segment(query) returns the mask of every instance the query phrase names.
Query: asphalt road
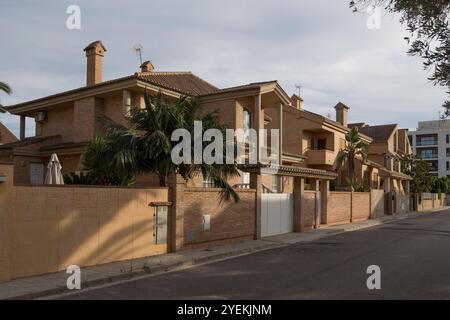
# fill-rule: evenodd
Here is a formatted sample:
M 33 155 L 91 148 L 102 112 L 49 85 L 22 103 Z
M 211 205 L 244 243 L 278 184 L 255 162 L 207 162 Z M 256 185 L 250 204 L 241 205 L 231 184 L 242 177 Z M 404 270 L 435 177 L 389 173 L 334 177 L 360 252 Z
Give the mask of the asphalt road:
M 309 243 L 298 244 L 221 261 L 176 272 L 159 275 L 66 296 L 65 299 L 450 299 L 450 210 L 392 222 L 369 229 L 341 234 Z M 369 276 L 366 272 L 369 265 L 378 265 L 381 269 L 381 290 L 368 290 L 366 283 Z

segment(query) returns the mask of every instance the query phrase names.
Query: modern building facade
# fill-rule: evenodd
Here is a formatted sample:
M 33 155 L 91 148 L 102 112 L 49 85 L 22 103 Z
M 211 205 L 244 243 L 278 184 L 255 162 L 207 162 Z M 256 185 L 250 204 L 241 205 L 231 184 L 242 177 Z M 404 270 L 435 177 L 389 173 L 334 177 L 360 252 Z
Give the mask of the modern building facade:
M 437 120 L 433 121 L 425 121 L 419 122 L 417 130 L 408 132 L 408 136 L 412 147 L 414 155 L 418 155 L 429 163 L 430 174 L 442 177 L 450 177 L 450 120 Z

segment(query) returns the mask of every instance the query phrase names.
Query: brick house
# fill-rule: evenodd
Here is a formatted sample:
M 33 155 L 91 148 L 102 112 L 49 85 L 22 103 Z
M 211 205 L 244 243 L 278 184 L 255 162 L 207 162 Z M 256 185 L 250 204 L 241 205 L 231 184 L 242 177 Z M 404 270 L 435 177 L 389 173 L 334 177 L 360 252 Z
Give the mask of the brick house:
M 358 127 L 361 133 L 372 138 L 372 142 L 369 146 L 369 160 L 374 166 L 378 166 L 381 180 L 381 187 L 387 192 L 395 192 L 404 194 L 409 192 L 409 185 L 410 177 L 402 173 L 401 168 L 401 157 L 406 154 L 412 154 L 412 149 L 408 138 L 406 129 L 399 129 L 397 124 L 378 125 L 372 126 L 362 123 L 348 125 L 351 127 Z
M 126 115 L 131 106 L 144 106 L 144 92 L 154 95 L 161 91 L 169 100 L 175 100 L 184 95 L 196 96 L 205 110 L 218 111 L 224 124 L 233 129 L 242 129 L 246 126 L 256 129 L 265 128 L 276 128 L 280 130 L 280 145 L 282 145 L 283 129 L 285 109 L 291 108 L 292 100 L 276 81 L 261 82 L 224 89 L 218 88 L 190 72 L 157 72 L 149 61 L 143 63 L 140 71 L 128 76 L 108 81 L 102 80 L 103 58 L 106 50 L 101 41 L 95 41 L 84 49 L 87 59 L 87 86 L 7 107 L 10 113 L 20 116 L 20 141 L 0 146 L 0 160 L 11 161 L 15 164 L 14 178 L 17 183 L 41 184 L 45 173 L 45 166 L 51 153 L 57 153 L 62 164 L 64 173 L 83 170 L 82 157 L 86 145 L 96 135 L 102 134 L 102 129 L 97 120 L 98 115 L 104 115 L 122 124 L 127 125 Z M 283 149 L 280 164 L 298 166 L 300 171 L 311 172 L 303 169 L 305 156 L 298 151 L 286 154 Z M 27 117 L 34 118 L 36 125 L 36 133 L 34 137 L 25 138 L 25 121 Z M 263 177 L 263 184 L 267 190 L 276 189 L 277 180 L 270 175 Z M 249 173 L 230 182 L 236 186 L 249 184 Z M 138 185 L 155 183 L 153 177 L 143 176 L 137 178 Z M 208 182 L 199 177 L 190 182 L 190 186 L 205 186 Z M 316 175 L 323 175 L 329 180 L 331 174 L 324 170 L 317 170 Z

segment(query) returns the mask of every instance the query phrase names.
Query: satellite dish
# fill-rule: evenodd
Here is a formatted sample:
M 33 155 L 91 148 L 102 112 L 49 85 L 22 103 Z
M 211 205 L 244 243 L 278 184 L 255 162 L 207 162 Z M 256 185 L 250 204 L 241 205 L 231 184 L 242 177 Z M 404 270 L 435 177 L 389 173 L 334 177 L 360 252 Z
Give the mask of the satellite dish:
M 136 55 L 138 55 L 140 60 L 140 64 L 141 66 L 143 62 L 142 59 L 143 47 L 142 45 L 138 43 L 133 46 L 133 48 L 132 48 Z

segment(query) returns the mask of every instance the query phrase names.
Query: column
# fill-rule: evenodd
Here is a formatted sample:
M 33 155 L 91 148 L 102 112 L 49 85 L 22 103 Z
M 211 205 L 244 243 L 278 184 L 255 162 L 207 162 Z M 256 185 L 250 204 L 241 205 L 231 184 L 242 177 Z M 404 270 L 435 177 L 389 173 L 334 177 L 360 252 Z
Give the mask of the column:
M 257 161 L 259 164 L 261 157 L 261 144 L 263 140 L 262 131 L 260 130 L 261 128 L 261 94 L 259 94 L 255 97 L 254 108 L 255 112 L 254 119 L 254 125 L 257 135 L 257 144 L 256 148 L 257 152 Z M 262 127 L 264 126 L 264 122 L 262 122 Z
M 279 130 L 279 165 L 282 165 L 283 144 L 283 104 L 280 104 L 279 109 L 279 122 L 278 126 Z
M 186 182 L 183 177 L 177 174 L 172 174 L 169 178 L 168 184 L 170 189 L 170 200 L 172 204 L 169 211 L 168 242 L 168 252 L 175 252 L 179 251 L 183 248 L 184 244 L 184 194 L 186 186 Z
M 327 218 L 328 210 L 327 212 L 328 205 L 328 201 L 330 193 L 330 181 L 328 180 L 321 180 L 320 184 L 320 188 L 321 208 L 321 223 L 323 224 L 327 224 Z
M 26 125 L 26 117 L 22 115 L 20 117 L 20 140 L 21 140 L 25 139 Z
M 255 199 L 255 222 L 254 235 L 254 239 L 257 240 L 261 239 L 261 204 L 262 186 L 261 175 L 258 173 L 251 173 L 250 176 L 250 188 L 256 190 Z
M 294 208 L 294 232 L 303 232 L 304 230 L 304 218 L 301 211 L 302 203 L 302 198 L 304 190 L 304 179 L 300 177 L 294 177 L 293 181 L 294 185 L 293 186 Z

